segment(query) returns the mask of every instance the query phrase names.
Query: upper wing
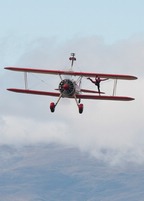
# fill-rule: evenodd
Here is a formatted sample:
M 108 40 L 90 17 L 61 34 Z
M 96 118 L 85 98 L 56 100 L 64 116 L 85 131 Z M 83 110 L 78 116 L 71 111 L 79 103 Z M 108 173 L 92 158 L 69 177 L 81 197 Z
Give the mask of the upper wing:
M 96 95 L 86 95 L 78 94 L 77 93 L 76 98 L 81 99 L 87 99 L 102 100 L 107 100 L 128 101 L 134 100 L 134 98 L 121 96 L 106 96 L 102 95 L 104 96 Z M 7 90 L 19 93 L 24 93 L 37 95 L 41 95 L 52 96 L 59 97 L 60 95 L 60 93 L 56 92 L 39 91 L 35 90 L 19 89 L 14 88 L 10 88 Z M 70 98 L 74 98 L 73 96 L 71 97 L 67 97 Z
M 124 75 L 114 74 L 110 74 L 96 73 L 82 72 L 70 71 L 54 70 L 37 69 L 30 68 L 26 68 L 10 67 L 5 67 L 5 69 L 10 70 L 22 72 L 39 73 L 45 74 L 49 74 L 64 75 L 83 76 L 81 77 L 95 77 L 97 76 L 102 78 L 117 79 L 132 80 L 137 79 L 137 77 L 129 75 Z

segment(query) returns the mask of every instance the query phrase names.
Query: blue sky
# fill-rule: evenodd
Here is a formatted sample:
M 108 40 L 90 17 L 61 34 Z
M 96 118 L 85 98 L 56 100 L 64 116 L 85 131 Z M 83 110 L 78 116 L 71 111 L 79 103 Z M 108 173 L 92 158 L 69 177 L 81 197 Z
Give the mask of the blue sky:
M 142 111 L 144 98 L 142 93 L 144 81 L 143 77 L 144 73 L 144 28 L 143 24 L 144 18 L 144 2 L 139 0 L 119 0 L 115 1 L 109 0 L 70 1 L 28 0 L 23 1 L 17 0 L 10 1 L 6 0 L 0 2 L 0 56 L 1 70 L 0 81 L 1 85 L 0 114 L 0 143 L 21 144 L 25 143 L 54 142 L 77 147 L 82 150 L 87 151 L 97 158 L 100 158 L 114 164 L 120 161 L 128 161 L 140 163 L 144 163 L 143 110 Z M 109 73 L 131 74 L 139 77 L 138 81 L 124 82 L 118 84 L 118 94 L 135 97 L 137 99 L 130 103 L 120 103 L 104 101 L 83 101 L 84 105 L 84 115 L 79 115 L 74 101 L 66 100 L 60 101 L 55 113 L 51 114 L 49 110 L 49 103 L 57 100 L 50 97 L 28 96 L 8 92 L 5 88 L 16 87 L 22 87 L 23 75 L 4 70 L 4 66 L 39 67 L 39 68 L 62 69 L 70 65 L 68 58 L 71 52 L 75 52 L 77 59 L 75 66 L 75 70 Z M 48 90 L 57 88 L 59 82 L 58 78 L 50 77 L 39 78 L 46 80 L 48 85 L 43 89 Z M 111 85 L 114 81 L 109 81 L 102 85 L 102 89 L 111 93 L 112 89 Z M 82 85 L 91 89 L 95 89 L 94 86 L 85 79 Z M 109 150 L 107 156 L 100 150 Z
M 0 36 L 3 37 L 7 35 L 11 35 L 30 38 L 30 39 L 40 37 L 55 37 L 59 40 L 65 41 L 74 37 L 90 36 L 94 35 L 98 35 L 104 38 L 105 41 L 109 43 L 131 37 L 131 36 L 136 35 L 143 34 L 144 32 L 143 22 L 144 18 L 144 11 L 143 13 L 144 2 L 141 0 L 135 1 L 137 0 L 110 0 L 108 1 L 104 0 L 100 1 L 96 0 L 84 1 L 81 0 L 77 1 L 75 0 L 71 1 L 67 0 L 55 1 L 44 0 L 38 1 L 31 0 L 21 1 L 15 0 L 13 1 L 7 0 L 0 2 L 0 10 L 1 16 L 0 21 L 1 31 Z

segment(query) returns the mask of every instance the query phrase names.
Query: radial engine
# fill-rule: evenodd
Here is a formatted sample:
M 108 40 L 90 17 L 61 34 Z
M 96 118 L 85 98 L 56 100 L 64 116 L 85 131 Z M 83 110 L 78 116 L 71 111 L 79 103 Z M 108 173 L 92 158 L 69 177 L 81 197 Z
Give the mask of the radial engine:
M 72 82 L 74 81 L 67 79 L 65 79 L 61 81 L 59 85 L 59 90 L 63 96 L 72 96 L 75 92 L 75 84 L 76 86 L 75 82 Z

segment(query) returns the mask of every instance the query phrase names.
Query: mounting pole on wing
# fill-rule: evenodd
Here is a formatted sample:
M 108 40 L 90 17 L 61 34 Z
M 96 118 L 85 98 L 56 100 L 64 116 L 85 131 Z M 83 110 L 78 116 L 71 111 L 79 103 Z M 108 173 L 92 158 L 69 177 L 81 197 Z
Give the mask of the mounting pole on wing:
M 71 53 L 71 57 L 69 59 L 71 62 L 71 69 L 72 69 L 74 62 L 75 60 L 76 62 L 75 53 Z

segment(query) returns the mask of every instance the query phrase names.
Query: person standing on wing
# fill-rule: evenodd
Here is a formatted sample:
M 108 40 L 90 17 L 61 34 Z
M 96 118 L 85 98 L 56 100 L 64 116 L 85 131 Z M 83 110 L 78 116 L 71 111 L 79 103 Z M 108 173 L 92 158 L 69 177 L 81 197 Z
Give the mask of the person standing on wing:
M 100 77 L 96 76 L 95 79 L 95 80 L 90 79 L 92 78 L 86 78 L 88 79 L 97 86 L 99 94 L 101 93 L 100 90 L 100 82 L 103 81 L 108 80 L 108 78 L 102 79 Z

